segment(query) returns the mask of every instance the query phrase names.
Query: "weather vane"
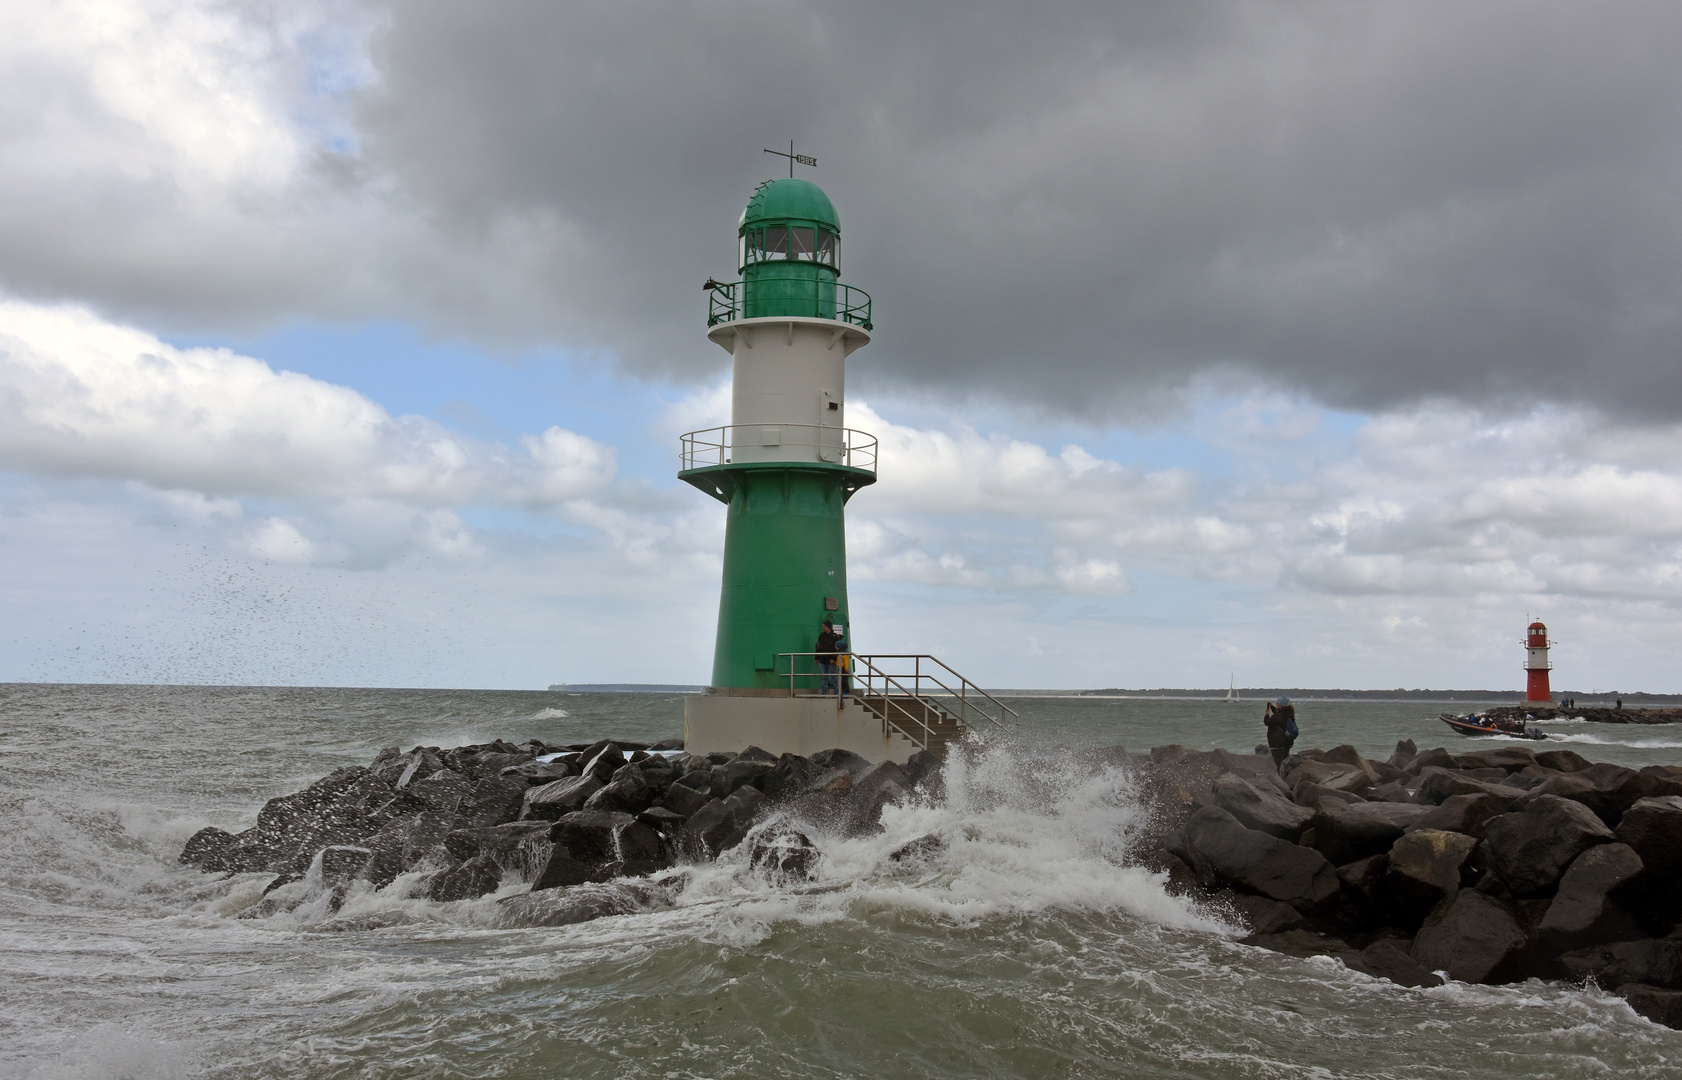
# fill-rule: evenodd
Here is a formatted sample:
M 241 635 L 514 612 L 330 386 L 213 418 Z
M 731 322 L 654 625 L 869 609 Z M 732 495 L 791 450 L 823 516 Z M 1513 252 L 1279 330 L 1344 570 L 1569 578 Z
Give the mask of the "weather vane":
M 797 163 L 811 167 L 816 167 L 817 163 L 815 157 L 794 153 L 794 144 L 791 139 L 790 150 L 786 152 L 765 149 L 764 152 L 784 157 L 789 159 L 789 176 L 793 179 L 794 171 L 794 165 Z

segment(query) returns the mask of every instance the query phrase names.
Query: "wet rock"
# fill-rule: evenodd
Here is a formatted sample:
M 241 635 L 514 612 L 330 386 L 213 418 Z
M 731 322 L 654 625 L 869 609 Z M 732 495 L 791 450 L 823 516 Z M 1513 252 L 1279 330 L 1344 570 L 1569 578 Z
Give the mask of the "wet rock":
M 809 784 L 809 792 L 834 797 L 844 796 L 852 791 L 854 784 L 853 772 L 843 768 L 838 768 L 819 773 Z
M 614 774 L 628 762 L 619 745 L 610 741 L 602 741 L 592 745 L 581 752 L 581 774 L 594 777 L 604 787 L 610 782 Z
M 531 764 L 534 756 L 530 751 L 467 747 L 448 752 L 443 756 L 446 766 L 473 781 L 479 781 L 496 777 L 506 768 Z
M 1274 786 L 1254 784 L 1229 771 L 1216 779 L 1211 790 L 1212 802 L 1225 810 L 1246 827 L 1295 842 L 1313 819 L 1315 812 L 1290 802 Z
M 520 816 L 528 785 L 494 775 L 475 784 L 459 806 L 459 813 L 470 827 L 488 827 L 512 822 Z
M 914 790 L 937 783 L 943 768 L 943 762 L 936 755 L 926 750 L 920 750 L 910 756 L 904 768 L 907 786 Z
M 722 768 L 722 784 L 714 787 L 714 796 L 725 797 L 746 786 L 760 788 L 763 778 L 774 769 L 775 761 L 766 760 L 770 756 L 761 750 L 763 757 L 749 758 L 744 753 Z
M 1358 953 L 1356 958 L 1342 957 L 1344 963 L 1353 969 L 1378 978 L 1383 978 L 1400 985 L 1414 987 L 1429 987 L 1442 985 L 1444 981 L 1431 970 L 1414 959 L 1406 947 L 1406 943 L 1389 940 L 1381 940 L 1369 945 Z
M 1380 801 L 1396 803 L 1414 803 L 1414 793 L 1402 783 L 1397 781 L 1391 781 L 1380 785 L 1369 792 L 1369 801 Z
M 203 869 L 213 871 L 226 869 L 223 859 L 237 844 L 236 836 L 219 828 L 209 827 L 200 830 L 188 839 L 178 860 L 182 864 L 199 866 Z
M 499 922 L 508 927 L 548 927 L 573 925 L 605 917 L 640 913 L 669 907 L 675 898 L 676 888 L 667 882 L 615 881 L 607 884 L 580 884 L 573 887 L 545 889 L 508 897 L 498 901 Z
M 1372 855 L 1387 852 L 1407 826 L 1428 811 L 1423 806 L 1380 802 L 1349 804 L 1325 801 L 1313 817 L 1314 845 L 1331 863 L 1339 865 Z
M 814 768 L 808 758 L 790 753 L 784 753 L 771 770 L 762 777 L 759 786 L 763 793 L 774 799 L 791 796 L 803 790 L 813 774 Z
M 1368 800 L 1352 792 L 1330 789 L 1314 783 L 1305 782 L 1296 786 L 1292 792 L 1293 801 L 1297 804 L 1315 811 L 1328 802 L 1335 802 L 1347 805 L 1362 803 Z
M 1427 768 L 1454 768 L 1454 757 L 1446 749 L 1438 747 L 1417 754 L 1403 769 L 1411 775 L 1418 776 Z
M 1300 785 L 1307 783 L 1332 791 L 1359 791 L 1371 787 L 1377 778 L 1369 772 L 1348 764 L 1307 760 L 1283 777 L 1294 793 Z
M 1395 913 L 1406 927 L 1417 927 L 1439 902 L 1457 894 L 1462 884 L 1463 871 L 1477 843 L 1473 837 L 1458 833 L 1438 830 L 1423 829 L 1407 833 L 1395 841 L 1388 854 L 1386 876 L 1386 888 Z
M 346 884 L 357 878 L 373 854 L 371 848 L 354 845 L 331 845 L 318 852 L 311 866 L 311 873 L 318 875 L 323 887 L 329 889 Z
M 423 812 L 390 821 L 363 843 L 371 852 L 359 875 L 377 888 L 383 888 L 403 873 L 416 868 L 427 853 L 437 847 L 455 826 L 454 818 L 430 812 Z
M 857 754 L 843 749 L 829 749 L 812 754 L 810 760 L 815 769 L 821 774 L 836 769 L 843 769 L 860 777 L 870 770 L 871 764 L 868 760 Z
M 1364 781 L 1363 787 L 1375 786 L 1381 781 L 1381 777 L 1374 763 L 1364 758 L 1353 745 L 1343 744 L 1325 752 L 1322 763 L 1329 764 L 1343 764 L 1355 768 L 1363 773 Z
M 675 837 L 680 831 L 685 818 L 664 807 L 654 806 L 636 815 L 637 821 L 648 826 L 663 837 Z
M 1503 746 L 1453 756 L 1455 766 L 1462 770 L 1497 768 L 1509 774 L 1537 764 L 1536 752 L 1528 746 Z
M 407 757 L 403 769 L 393 787 L 398 790 L 402 790 L 446 768 L 434 748 L 424 748 L 416 747 Z
M 526 786 L 538 786 L 575 775 L 579 772 L 572 764 L 559 760 L 548 762 L 531 762 L 504 768 L 499 775 L 505 779 L 522 783 Z
M 757 746 L 751 745 L 737 755 L 736 760 L 744 760 L 759 761 L 771 765 L 776 764 L 779 759 L 777 755 L 772 754 Z
M 1607 763 L 1596 763 L 1571 774 L 1554 777 L 1537 786 L 1533 793 L 1555 795 L 1579 802 L 1593 810 L 1609 827 L 1617 827 L 1625 811 L 1642 798 L 1666 795 L 1682 795 L 1682 783 L 1641 773 L 1635 770 Z
M 1412 740 L 1399 740 L 1396 748 L 1387 762 L 1392 766 L 1405 771 L 1407 767 L 1418 754 L 1416 746 Z
M 1572 978 L 1579 981 L 1593 978 L 1602 986 L 1619 986 L 1631 983 L 1645 984 L 1666 989 L 1682 989 L 1682 942 L 1669 939 L 1642 939 L 1570 951 L 1561 956 L 1561 962 Z
M 1522 791 L 1532 790 L 1556 775 L 1555 771 L 1544 768 L 1538 765 L 1531 765 L 1510 774 L 1501 782 L 1503 786 L 1509 786 Z
M 718 854 L 733 847 L 743 839 L 753 824 L 764 797 L 756 788 L 744 787 L 726 799 L 711 801 L 686 822 L 680 834 L 680 846 L 689 857 L 698 861 L 716 858 Z
M 709 792 L 696 789 L 686 784 L 680 779 L 668 788 L 659 805 L 682 818 L 689 818 L 706 805 L 713 800 Z
M 649 808 L 653 802 L 654 796 L 641 768 L 637 765 L 627 764 L 619 769 L 613 776 L 611 782 L 594 793 L 583 803 L 582 808 L 587 811 L 617 811 L 635 815 Z
M 683 750 L 685 745 L 684 739 L 675 737 L 658 741 L 652 744 L 647 748 L 651 751 L 660 751 Z
M 1192 857 L 1191 867 L 1203 877 L 1288 903 L 1302 911 L 1317 907 L 1336 895 L 1340 884 L 1334 867 L 1318 852 L 1241 825 L 1230 813 L 1212 805 L 1193 812 L 1185 827 L 1185 848 Z
M 369 772 L 394 789 L 409 764 L 407 757 L 399 747 L 390 747 L 380 751 L 369 765 Z
M 443 768 L 429 775 L 424 779 L 410 783 L 403 790 L 407 796 L 420 802 L 428 809 L 440 813 L 453 814 L 473 798 L 474 790 L 472 783 L 459 774 Z
M 1303 914 L 1288 904 L 1262 896 L 1234 892 L 1224 899 L 1249 929 L 1252 935 L 1272 935 L 1300 929 L 1307 925 Z
M 950 843 L 946 837 L 933 833 L 929 833 L 901 845 L 888 855 L 889 860 L 896 862 L 916 862 L 929 859 L 946 851 Z
M 587 800 L 604 786 L 592 775 L 586 774 L 527 790 L 524 796 L 523 818 L 554 820 L 580 809 Z
M 750 868 L 760 874 L 779 882 L 812 880 L 816 875 L 816 868 L 820 853 L 810 837 L 786 821 L 778 821 L 753 831 L 745 841 Z
M 1426 829 L 1461 833 L 1481 839 L 1486 823 L 1491 819 L 1514 810 L 1514 804 L 1508 799 L 1483 793 L 1451 796 L 1406 827 L 1403 833 Z
M 540 872 L 550 852 L 550 824 L 542 821 L 526 821 L 487 827 L 470 827 L 453 830 L 444 836 L 442 845 L 452 858 L 464 862 L 486 856 L 504 871 L 511 871 L 529 879 Z
M 1616 831 L 1617 839 L 1632 848 L 1642 861 L 1650 877 L 1656 881 L 1671 884 L 1682 884 L 1682 797 L 1672 795 L 1644 798 L 1634 803 L 1622 816 Z
M 1516 911 L 1511 905 L 1473 889 L 1462 888 L 1453 900 L 1445 902 L 1426 919 L 1409 952 L 1412 958 L 1428 971 L 1446 971 L 1451 979 L 1476 983 L 1506 981 L 1512 977 L 1515 963 L 1527 940 Z
M 1642 937 L 1632 913 L 1618 901 L 1643 874 L 1642 860 L 1630 846 L 1621 842 L 1591 846 L 1572 862 L 1561 879 L 1559 888 L 1538 928 L 1539 943 L 1551 953 Z
M 439 872 L 428 882 L 426 892 L 427 898 L 439 902 L 448 902 L 472 899 L 494 892 L 500 885 L 503 874 L 502 868 L 488 856 L 478 856 L 453 868 Z
M 1537 751 L 1536 762 L 1543 767 L 1566 773 L 1573 773 L 1588 768 L 1590 762 L 1575 752 L 1567 750 Z
M 1371 856 L 1337 867 L 1337 874 L 1342 888 L 1335 920 L 1342 925 L 1369 929 L 1387 923 L 1392 918 L 1390 898 L 1385 880 L 1389 855 L 1380 854 Z
M 1546 794 L 1533 797 L 1522 811 L 1494 817 L 1485 825 L 1483 847 L 1486 864 L 1515 896 L 1537 895 L 1550 888 L 1574 859 L 1592 845 L 1614 841 L 1614 835 L 1592 811 L 1577 802 Z
M 1482 794 L 1498 799 L 1505 800 L 1515 809 L 1523 800 L 1523 793 L 1511 788 L 1449 769 L 1430 767 L 1420 772 L 1414 786 L 1418 799 L 1423 803 L 1440 804 L 1455 795 Z M 1506 774 L 1496 769 L 1503 780 Z
M 1636 1013 L 1656 1023 L 1673 1028 L 1682 1028 L 1682 991 L 1662 988 L 1636 983 L 1630 983 L 1618 986 L 1616 993 L 1625 1000 Z

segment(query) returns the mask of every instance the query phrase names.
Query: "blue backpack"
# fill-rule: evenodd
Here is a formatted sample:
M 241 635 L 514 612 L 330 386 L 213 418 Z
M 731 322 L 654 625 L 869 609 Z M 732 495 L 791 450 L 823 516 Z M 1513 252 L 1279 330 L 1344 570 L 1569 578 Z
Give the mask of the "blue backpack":
M 1297 739 L 1300 732 L 1294 716 L 1287 720 L 1284 730 L 1285 734 L 1293 741 Z

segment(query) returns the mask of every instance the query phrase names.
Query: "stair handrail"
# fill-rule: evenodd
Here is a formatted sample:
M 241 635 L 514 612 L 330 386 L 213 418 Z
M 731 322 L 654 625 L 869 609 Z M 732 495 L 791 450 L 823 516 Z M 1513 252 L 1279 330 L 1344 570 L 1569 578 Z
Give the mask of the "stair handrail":
M 789 658 L 789 694 L 795 696 L 795 678 L 855 677 L 862 686 L 873 689 L 878 683 L 882 688 L 878 695 L 884 700 L 884 723 L 890 708 L 923 730 L 925 748 L 935 732 L 927 720 L 927 710 L 951 717 L 950 709 L 939 702 L 938 695 L 922 690 L 925 679 L 958 703 L 958 716 L 953 718 L 962 728 L 972 724 L 971 715 L 982 718 L 1006 731 L 1015 731 L 1012 721 L 1020 721 L 1020 716 L 1015 710 L 932 654 L 845 654 L 854 664 L 854 670 L 835 674 L 796 672 L 794 658 L 835 655 L 813 652 L 777 654 Z M 908 688 L 901 679 L 888 671 L 880 662 L 885 660 L 909 660 L 913 662 L 912 687 Z M 914 699 L 923 706 L 924 714 L 918 717 L 892 698 L 896 689 L 899 696 Z M 972 692 L 995 707 L 996 712 L 990 712 L 971 696 Z M 939 676 L 941 669 L 958 685 L 953 687 Z M 924 671 L 925 659 L 938 667 L 938 671 Z

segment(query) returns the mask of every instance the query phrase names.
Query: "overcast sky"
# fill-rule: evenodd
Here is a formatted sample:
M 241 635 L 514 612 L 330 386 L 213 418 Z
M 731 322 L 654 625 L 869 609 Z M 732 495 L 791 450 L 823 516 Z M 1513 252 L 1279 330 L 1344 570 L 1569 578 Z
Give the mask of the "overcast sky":
M 761 150 L 794 140 L 841 211 L 843 276 L 875 296 L 876 341 L 850 360 L 849 422 L 882 438 L 881 480 L 848 507 L 856 648 L 934 652 L 996 686 L 1521 686 L 1521 627 L 1540 615 L 1558 638 L 1556 686 L 1682 692 L 1682 9 L 1671 3 L 855 3 L 243 2 L 58 0 L 0 10 L 0 679 L 543 687 L 553 681 L 703 681 L 710 666 L 723 528 L 721 508 L 674 480 L 677 434 L 728 420 L 727 355 L 705 340 L 703 278 L 733 274 L 735 220 L 752 187 L 782 167 Z

